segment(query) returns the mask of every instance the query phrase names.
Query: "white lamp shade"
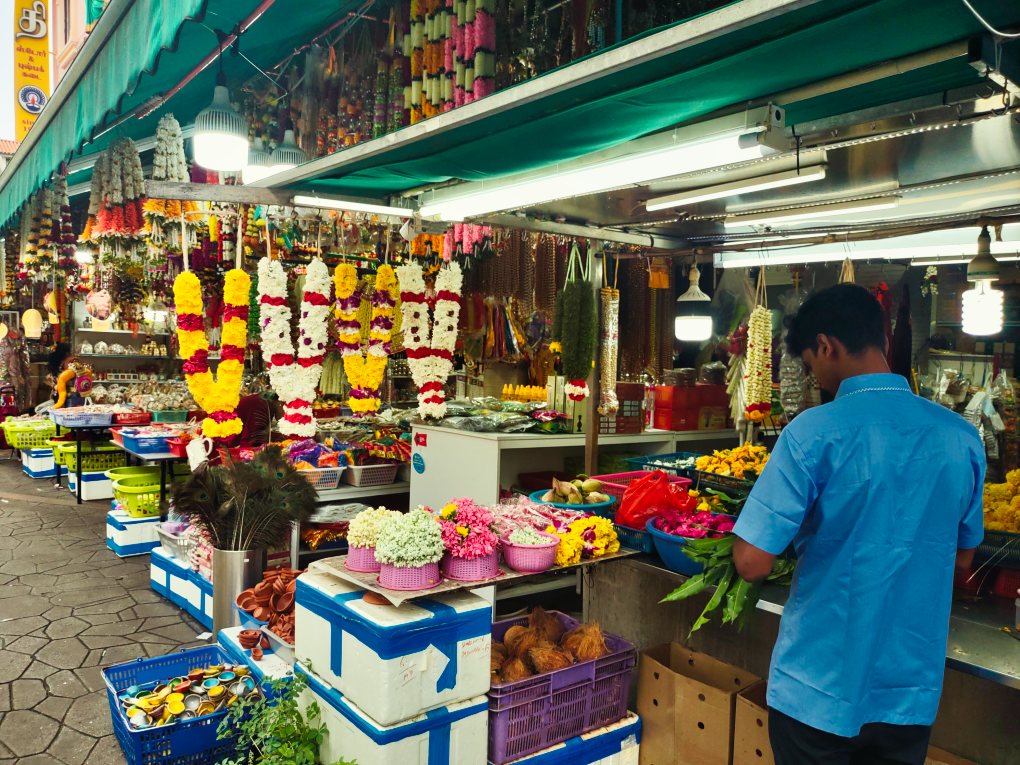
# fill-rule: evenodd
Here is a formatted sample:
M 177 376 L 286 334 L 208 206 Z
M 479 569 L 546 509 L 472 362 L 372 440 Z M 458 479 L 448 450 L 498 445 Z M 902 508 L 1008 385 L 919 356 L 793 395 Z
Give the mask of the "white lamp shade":
M 29 339 L 40 339 L 43 323 L 43 318 L 41 312 L 33 308 L 25 311 L 22 316 L 22 326 L 24 330 L 25 337 Z
M 218 172 L 234 172 L 242 170 L 247 164 L 249 153 L 248 128 L 246 122 L 230 103 L 228 89 L 222 85 L 216 85 L 212 103 L 196 117 L 193 144 L 195 162 L 206 169 Z
M 247 163 L 242 171 L 242 180 L 244 184 L 251 184 L 270 176 L 273 172 L 271 166 L 271 161 L 269 153 L 261 141 L 250 147 L 248 155 Z
M 291 169 L 307 161 L 307 155 L 296 145 L 294 130 L 286 130 L 283 140 L 272 153 L 270 160 L 271 170 L 273 174 Z
M 975 288 L 964 292 L 962 298 L 962 329 L 964 333 L 976 336 L 998 335 L 1003 330 L 1003 316 L 1004 296 L 1002 291 L 992 288 L 990 281 L 982 280 L 977 282 Z
M 702 342 L 707 340 L 712 336 L 713 328 L 713 321 L 710 315 L 692 315 L 690 316 L 676 316 L 675 321 L 675 338 L 684 342 Z

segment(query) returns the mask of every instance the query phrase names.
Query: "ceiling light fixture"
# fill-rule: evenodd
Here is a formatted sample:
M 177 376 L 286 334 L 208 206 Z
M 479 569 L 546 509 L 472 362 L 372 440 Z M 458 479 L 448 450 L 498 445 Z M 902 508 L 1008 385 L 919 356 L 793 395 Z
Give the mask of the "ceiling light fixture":
M 270 157 L 271 175 L 286 171 L 306 162 L 308 158 L 304 151 L 297 147 L 294 130 L 288 128 L 285 132 L 283 141 L 275 148 Z
M 1003 321 L 1004 293 L 1000 290 L 994 289 L 992 285 L 999 277 L 999 266 L 991 251 L 991 240 L 987 227 L 983 227 L 978 239 L 978 254 L 969 264 L 967 270 L 967 280 L 975 283 L 975 287 L 964 292 L 962 296 L 962 331 L 968 335 L 982 336 L 997 335 L 1002 331 Z
M 737 115 L 632 141 L 623 146 L 538 170 L 495 181 L 467 182 L 454 187 L 433 192 L 424 199 L 421 208 L 422 217 L 432 220 L 454 221 L 500 211 L 532 206 L 556 200 L 603 192 L 703 170 L 760 158 L 778 150 L 768 146 L 765 135 L 770 128 L 782 128 L 783 110 L 773 106 L 751 113 Z
M 696 264 L 691 267 L 689 274 L 689 289 L 677 298 L 677 313 L 675 319 L 675 338 L 684 342 L 702 342 L 709 339 L 712 335 L 713 329 L 713 320 L 711 312 L 711 298 L 699 288 L 700 272 Z
M 294 195 L 293 200 L 293 205 L 323 209 L 332 209 L 381 215 L 385 215 L 403 218 L 411 218 L 415 216 L 416 210 L 366 202 L 305 195 Z
M 769 212 L 754 212 L 727 216 L 723 222 L 727 228 L 744 226 L 769 225 L 860 213 L 896 208 L 900 199 L 894 195 L 869 199 L 786 209 Z
M 246 186 L 255 183 L 273 174 L 270 155 L 266 149 L 264 141 L 260 139 L 250 147 L 247 163 L 242 172 L 242 181 Z
M 813 166 L 755 177 L 712 186 L 689 190 L 647 200 L 646 210 L 650 212 L 659 210 L 688 205 L 721 198 L 796 185 L 825 179 L 826 173 L 826 165 L 822 164 Z
M 247 122 L 232 106 L 222 67 L 222 46 L 220 52 L 220 70 L 217 76 L 212 103 L 198 114 L 195 120 L 193 147 L 195 162 L 202 167 L 217 172 L 240 172 L 247 164 L 249 150 L 248 129 Z

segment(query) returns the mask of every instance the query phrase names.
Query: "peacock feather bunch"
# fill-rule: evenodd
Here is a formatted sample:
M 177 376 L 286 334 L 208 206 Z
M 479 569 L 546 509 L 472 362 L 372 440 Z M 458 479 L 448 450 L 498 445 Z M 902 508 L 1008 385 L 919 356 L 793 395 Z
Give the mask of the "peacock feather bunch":
M 221 550 L 241 550 L 264 549 L 281 545 L 287 540 L 293 522 L 307 520 L 313 510 L 317 495 L 311 484 L 286 461 L 279 448 L 272 447 L 261 451 L 249 462 L 234 461 L 226 454 L 219 466 L 203 465 L 174 491 L 174 500 L 177 511 L 190 517 L 193 524 L 208 532 L 214 547 Z

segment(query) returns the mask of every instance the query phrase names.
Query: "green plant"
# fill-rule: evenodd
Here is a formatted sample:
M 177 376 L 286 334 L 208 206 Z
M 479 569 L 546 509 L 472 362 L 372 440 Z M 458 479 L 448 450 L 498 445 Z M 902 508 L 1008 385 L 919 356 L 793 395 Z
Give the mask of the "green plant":
M 227 714 L 217 730 L 219 739 L 237 737 L 237 757 L 222 760 L 218 765 L 320 765 L 319 748 L 325 733 L 325 726 L 321 723 L 319 706 L 313 702 L 303 715 L 298 705 L 298 698 L 307 685 L 302 676 L 262 682 L 264 694 L 253 698 L 246 698 L 228 708 Z M 333 765 L 357 765 L 352 761 L 341 760 Z

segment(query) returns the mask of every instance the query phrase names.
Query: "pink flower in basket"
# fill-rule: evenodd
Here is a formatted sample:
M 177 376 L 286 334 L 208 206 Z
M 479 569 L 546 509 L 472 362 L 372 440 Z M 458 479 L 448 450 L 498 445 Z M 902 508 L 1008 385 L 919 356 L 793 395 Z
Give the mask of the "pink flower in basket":
M 489 510 L 476 504 L 468 498 L 460 498 L 452 501 L 440 510 L 438 518 L 442 531 L 443 542 L 446 550 L 451 556 L 467 560 L 471 560 L 488 556 L 496 549 L 498 538 L 494 529 L 495 519 Z

